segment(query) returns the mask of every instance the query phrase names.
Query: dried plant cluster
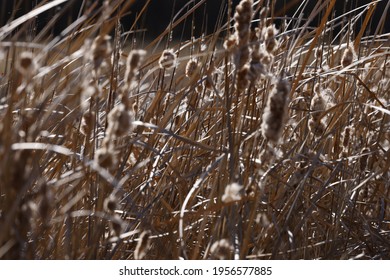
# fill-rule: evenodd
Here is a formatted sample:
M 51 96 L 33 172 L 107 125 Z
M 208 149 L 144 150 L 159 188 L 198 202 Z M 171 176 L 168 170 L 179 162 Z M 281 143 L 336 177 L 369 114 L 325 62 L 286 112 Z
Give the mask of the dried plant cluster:
M 303 4 L 296 12 L 297 17 L 284 18 L 282 25 L 275 22 L 275 9 L 266 1 L 242 0 L 235 8 L 231 1 L 221 1 L 220 19 L 214 33 L 189 40 L 173 39 L 171 35 L 181 23 L 202 12 L 203 1 L 192 2 L 173 17 L 166 31 L 148 43 L 142 32 L 142 18 L 147 16 L 148 0 L 130 31 L 122 29 L 120 20 L 131 8 L 132 1 L 107 1 L 92 14 L 87 4 L 79 14 L 83 16 L 58 36 L 51 36 L 49 26 L 26 42 L 21 34 L 31 32 L 31 14 L 24 15 L 25 23 L 15 21 L 0 28 L 0 176 L 0 258 L 7 259 L 348 259 L 388 259 L 390 255 L 390 91 L 389 34 L 383 34 L 384 16 L 378 26 L 372 26 L 371 18 L 375 3 L 359 7 L 342 18 L 332 18 L 335 0 L 314 10 L 305 18 L 299 17 Z M 358 23 L 363 23 L 358 33 L 352 33 Z M 313 19 L 319 15 L 320 19 L 316 27 Z

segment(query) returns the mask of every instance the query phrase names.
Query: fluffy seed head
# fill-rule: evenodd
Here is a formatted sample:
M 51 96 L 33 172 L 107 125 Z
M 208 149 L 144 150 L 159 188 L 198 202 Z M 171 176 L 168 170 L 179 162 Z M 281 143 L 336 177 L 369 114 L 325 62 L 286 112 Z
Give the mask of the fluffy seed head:
M 100 36 L 96 37 L 92 45 L 91 50 L 92 59 L 94 67 L 95 70 L 99 69 L 102 64 L 103 61 L 109 62 L 110 60 L 110 56 L 112 51 L 110 39 L 112 38 L 108 35 L 103 35 L 105 36 Z
M 86 136 L 91 135 L 94 126 L 95 116 L 95 112 L 92 112 L 88 110 L 83 115 L 81 122 L 80 128 L 80 132 Z
M 237 38 L 236 34 L 232 34 L 228 39 L 226 39 L 223 45 L 226 50 L 230 52 L 235 52 L 237 48 Z
M 347 150 L 349 146 L 350 140 L 351 135 L 353 135 L 354 130 L 353 126 L 346 126 L 343 133 L 343 140 L 342 144 L 343 146 L 343 150 Z
M 24 78 L 29 79 L 33 76 L 34 76 L 37 70 L 38 70 L 38 66 L 31 52 L 22 52 L 18 61 L 17 62 L 17 70 L 21 73 Z
M 115 166 L 117 162 L 116 153 L 114 148 L 109 140 L 110 139 L 104 138 L 102 147 L 97 150 L 95 154 L 95 159 L 94 157 L 95 162 L 103 168 L 111 169 Z
M 314 120 L 319 120 L 321 117 L 323 113 L 326 109 L 326 104 L 324 99 L 320 93 L 314 95 L 311 102 L 311 108 L 312 112 L 311 116 L 313 119 Z
M 127 110 L 125 104 L 121 103 L 112 109 L 108 115 L 108 122 L 107 135 L 110 135 L 110 137 L 117 138 L 125 135 L 133 130 L 133 123 L 135 119 L 134 115 L 132 111 L 133 110 Z
M 344 67 L 346 67 L 350 65 L 356 57 L 356 53 L 352 44 L 350 44 L 346 49 L 343 54 L 341 61 L 341 65 Z
M 176 64 L 176 54 L 172 51 L 174 50 L 168 49 L 170 50 L 164 50 L 159 60 L 159 64 L 160 68 L 163 68 L 168 69 L 173 68 Z
M 237 34 L 238 42 L 238 46 L 242 47 L 248 44 L 249 37 L 250 31 L 250 26 L 252 18 L 253 10 L 252 8 L 253 2 L 252 0 L 242 0 L 236 8 L 235 15 L 234 14 L 235 24 L 235 33 Z
M 192 60 L 189 60 L 186 66 L 185 73 L 188 78 L 191 78 L 196 72 L 199 66 L 198 62 L 194 59 L 190 59 Z
M 262 125 L 261 128 L 263 137 L 275 143 L 278 142 L 283 129 L 284 123 L 286 117 L 288 96 L 290 91 L 290 85 L 286 80 L 280 79 L 279 80 L 276 86 L 272 91 L 269 96 L 266 107 L 264 112 Z
M 129 54 L 126 63 L 126 68 L 125 79 L 127 86 L 130 86 L 132 81 L 138 70 L 143 61 L 146 54 L 145 50 L 138 49 L 140 50 L 132 50 Z
M 323 121 L 319 120 L 315 120 L 311 118 L 310 120 L 309 118 L 308 126 L 311 132 L 312 132 L 315 137 L 321 137 L 324 133 L 326 129 L 326 127 Z
M 226 259 L 231 259 L 231 258 L 233 251 L 234 248 L 233 247 L 227 239 L 222 239 L 213 243 L 210 249 L 211 257 L 213 259 L 225 260 Z
M 233 202 L 241 200 L 242 196 L 241 191 L 243 188 L 244 187 L 237 183 L 230 183 L 232 184 L 228 184 L 225 188 L 225 191 L 222 197 L 222 202 L 227 203 Z

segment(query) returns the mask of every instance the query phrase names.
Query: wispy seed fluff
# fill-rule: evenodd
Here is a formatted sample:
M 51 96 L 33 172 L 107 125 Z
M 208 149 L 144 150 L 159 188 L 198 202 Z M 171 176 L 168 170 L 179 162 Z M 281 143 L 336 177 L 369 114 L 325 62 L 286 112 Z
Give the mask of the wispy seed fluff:
M 243 188 L 244 187 L 237 183 L 231 183 L 226 186 L 225 191 L 222 197 L 222 202 L 227 203 L 238 201 L 242 199 L 241 191 Z
M 159 60 L 159 64 L 160 68 L 170 69 L 176 66 L 176 54 L 170 49 L 166 50 L 164 50 Z
M 346 49 L 343 54 L 341 60 L 341 65 L 344 67 L 346 67 L 350 65 L 356 57 L 356 53 L 352 44 L 350 44 Z
M 261 129 L 263 137 L 267 139 L 272 142 L 277 143 L 283 130 L 284 122 L 286 118 L 287 110 L 288 96 L 290 91 L 290 87 L 289 82 L 283 79 L 279 79 L 275 88 L 271 92 L 269 96 L 265 110 L 263 115 L 263 119 Z

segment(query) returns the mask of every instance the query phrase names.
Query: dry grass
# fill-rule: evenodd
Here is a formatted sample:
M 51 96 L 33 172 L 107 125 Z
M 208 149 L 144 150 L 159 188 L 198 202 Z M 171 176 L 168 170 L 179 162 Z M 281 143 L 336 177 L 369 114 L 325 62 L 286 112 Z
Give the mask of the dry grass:
M 173 19 L 167 30 L 148 44 L 137 29 L 147 12 L 148 0 L 129 33 L 120 28 L 119 19 L 131 9 L 132 1 L 117 0 L 82 7 L 79 18 L 58 37 L 50 36 L 50 24 L 30 41 L 20 39 L 30 26 L 34 15 L 62 1 L 52 1 L 0 29 L 1 72 L 0 94 L 0 258 L 9 259 L 233 259 L 388 259 L 390 255 L 390 93 L 389 34 L 382 34 L 385 15 L 378 26 L 371 26 L 374 4 L 359 7 L 350 13 L 345 12 L 346 23 L 332 16 L 334 0 L 320 1 L 308 17 L 309 21 L 319 14 L 320 18 L 316 28 L 300 17 L 287 18 L 277 31 L 273 26 L 274 8 L 265 6 L 268 1 L 243 0 L 236 10 L 229 1 L 221 1 L 220 17 L 214 33 L 189 40 L 172 40 L 169 34 L 184 22 L 190 23 L 194 13 L 200 13 L 205 1 L 192 2 Z M 357 23 L 363 23 L 359 33 L 351 32 Z M 375 34 L 364 35 L 368 25 Z M 341 28 L 341 33 L 331 33 L 337 25 Z

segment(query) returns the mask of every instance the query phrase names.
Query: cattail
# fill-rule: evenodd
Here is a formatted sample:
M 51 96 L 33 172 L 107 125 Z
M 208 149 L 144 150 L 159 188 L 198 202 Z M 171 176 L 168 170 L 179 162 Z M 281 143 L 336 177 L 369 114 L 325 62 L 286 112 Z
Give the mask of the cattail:
M 111 38 L 109 35 L 97 36 L 92 44 L 91 51 L 91 57 L 93 64 L 95 72 L 96 71 L 101 67 L 103 62 L 108 63 L 106 64 L 111 64 L 110 59 L 111 54 L 112 50 L 111 45 L 111 41 L 110 43 Z
M 131 85 L 131 83 L 137 73 L 138 70 L 146 54 L 146 50 L 132 50 L 129 54 L 126 62 L 126 66 L 125 79 L 126 86 L 128 89 Z
M 114 148 L 111 143 L 109 139 L 105 138 L 103 141 L 103 143 L 102 147 L 97 150 L 95 154 L 95 162 L 99 165 L 104 168 L 110 169 L 114 167 L 115 166 L 117 162 L 116 153 Z
M 133 128 L 133 123 L 135 119 L 133 111 L 130 109 L 126 109 L 126 108 L 125 104 L 121 103 L 120 104 L 116 106 L 112 109 L 108 115 L 108 122 L 107 135 L 114 138 L 114 139 L 125 135 L 132 132 Z
M 224 260 L 231 259 L 233 252 L 233 247 L 227 239 L 222 239 L 213 243 L 210 248 L 211 258 L 214 259 Z
M 24 79 L 25 78 L 26 80 L 30 80 L 36 73 L 38 69 L 38 65 L 31 52 L 22 52 L 19 59 L 18 59 L 16 67 Z
M 312 99 L 311 103 L 311 107 L 310 105 L 312 112 L 311 117 L 312 117 L 314 121 L 320 120 L 324 111 L 326 110 L 326 104 L 324 98 L 320 95 L 322 94 L 315 94 Z
M 348 126 L 346 127 L 345 128 L 343 134 L 343 143 L 342 141 L 343 148 L 344 150 L 348 150 L 349 145 L 350 141 L 350 137 L 354 130 L 352 126 Z
M 308 126 L 310 130 L 316 138 L 322 136 L 326 129 L 326 127 L 323 121 L 321 120 L 315 120 L 311 118 L 308 122 Z
M 199 63 L 194 59 L 190 59 L 192 60 L 189 60 L 186 66 L 185 73 L 188 78 L 189 78 L 193 77 L 196 72 L 197 71 L 199 67 Z
M 225 188 L 225 191 L 222 197 L 222 202 L 227 203 L 233 202 L 241 200 L 242 196 L 241 191 L 243 188 L 243 186 L 237 183 L 230 183 L 232 184 L 228 184 Z
M 223 47 L 229 52 L 236 52 L 237 50 L 237 39 L 236 34 L 231 34 L 229 38 L 224 41 Z
M 81 133 L 86 136 L 91 135 L 92 131 L 94 127 L 95 119 L 96 117 L 95 112 L 92 111 L 92 112 L 88 110 L 84 113 L 81 121 L 80 130 Z
M 263 116 L 263 120 L 261 128 L 263 137 L 264 137 L 270 141 L 277 143 L 282 132 L 286 116 L 287 108 L 287 102 L 290 89 L 290 85 L 287 81 L 283 79 L 279 79 L 276 86 L 272 91 L 269 96 L 267 103 Z
M 261 30 L 263 26 L 265 26 L 270 9 L 268 7 L 264 7 L 260 10 L 259 15 L 259 30 Z M 262 37 L 261 39 L 263 39 Z
M 253 82 L 257 80 L 260 77 L 266 75 L 269 69 L 268 65 L 270 64 L 270 61 L 266 61 L 263 59 L 267 56 L 270 56 L 260 44 L 255 44 L 253 49 L 252 52 L 251 58 L 248 69 L 247 77 L 246 77 L 249 81 Z
M 356 53 L 352 44 L 350 44 L 345 50 L 342 56 L 341 60 L 341 64 L 344 68 L 350 65 L 356 57 Z
M 271 55 L 275 51 L 279 44 L 278 39 L 277 41 L 275 37 L 278 33 L 278 30 L 276 29 L 274 25 L 269 25 L 271 26 L 266 27 L 264 33 L 265 33 L 264 37 L 265 41 L 265 45 L 267 52 L 271 53 Z
M 151 233 L 148 229 L 147 231 L 143 231 L 140 235 L 136 248 L 134 252 L 134 257 L 136 260 L 140 260 L 144 258 L 150 246 L 150 237 Z
M 168 49 L 170 50 L 164 50 L 159 60 L 159 64 L 160 68 L 162 68 L 169 69 L 174 67 L 175 65 L 176 67 L 176 54 L 172 51 L 174 50 Z
M 235 15 L 234 14 L 235 24 L 234 26 L 235 30 L 236 42 L 238 50 L 235 55 L 235 60 L 236 66 L 239 71 L 242 70 L 249 61 L 250 55 L 250 49 L 248 45 L 251 32 L 250 31 L 250 27 L 252 19 L 253 9 L 252 10 L 253 0 L 242 0 L 236 8 Z
M 237 35 L 237 43 L 239 47 L 242 47 L 247 45 L 249 40 L 251 20 L 252 20 L 253 8 L 252 10 L 253 1 L 251 0 L 241 0 L 241 1 L 237 7 L 234 16 L 235 22 L 234 29 L 235 27 L 235 32 Z

